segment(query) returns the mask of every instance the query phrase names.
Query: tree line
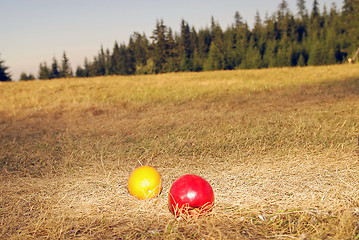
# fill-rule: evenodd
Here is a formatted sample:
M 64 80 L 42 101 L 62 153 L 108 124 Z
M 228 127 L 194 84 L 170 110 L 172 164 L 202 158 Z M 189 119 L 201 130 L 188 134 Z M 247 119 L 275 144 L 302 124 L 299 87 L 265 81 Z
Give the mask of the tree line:
M 135 32 L 130 36 L 128 44 L 115 42 L 113 49 L 100 49 L 99 54 L 91 60 L 85 59 L 83 66 L 78 66 L 73 74 L 65 53 L 60 68 L 55 57 L 50 68 L 45 62 L 40 64 L 38 79 L 48 79 L 62 77 L 87 77 L 113 75 L 153 74 L 170 72 L 244 69 L 254 69 L 274 67 L 320 65 L 343 63 L 352 55 L 359 46 L 359 0 L 344 0 L 342 9 L 338 9 L 336 5 L 332 4 L 329 9 L 324 6 L 321 10 L 318 1 L 314 0 L 311 10 L 306 9 L 306 0 L 297 0 L 297 11 L 294 15 L 290 10 L 286 0 L 282 0 L 275 12 L 262 18 L 257 11 L 254 24 L 251 29 L 239 13 L 235 11 L 233 23 L 224 30 L 212 16 L 210 26 L 198 30 L 182 19 L 180 32 L 174 32 L 161 20 L 157 21 L 151 36 Z
M 147 38 L 145 34 L 135 33 L 131 35 L 127 45 L 115 43 L 112 51 L 101 48 L 98 55 L 94 57 L 92 61 L 85 60 L 84 65 L 77 68 L 75 76 L 82 77 L 109 75 L 124 75 L 161 73 L 183 71 L 222 70 L 241 69 L 253 69 L 273 67 L 319 65 L 342 63 L 359 47 L 359 0 L 345 0 L 340 11 L 333 3 L 330 9 L 323 7 L 321 11 L 318 1 L 314 0 L 311 11 L 306 10 L 306 0 L 297 0 L 297 7 L 298 11 L 294 16 L 289 9 L 287 1 L 282 0 L 276 12 L 271 15 L 266 15 L 264 19 L 257 13 L 252 30 L 237 11 L 234 16 L 234 23 L 224 30 L 212 17 L 210 26 L 197 30 L 182 19 L 180 33 L 173 32 L 171 28 L 165 25 L 163 20 L 158 20 L 151 36 Z

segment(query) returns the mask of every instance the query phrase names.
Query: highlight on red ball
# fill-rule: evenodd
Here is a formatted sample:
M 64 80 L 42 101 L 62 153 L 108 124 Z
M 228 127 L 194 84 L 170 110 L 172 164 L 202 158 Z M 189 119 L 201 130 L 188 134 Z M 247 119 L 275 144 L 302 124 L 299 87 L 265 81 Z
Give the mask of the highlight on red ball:
M 213 190 L 211 186 L 206 180 L 199 176 L 195 175 L 187 174 L 189 175 L 184 175 L 179 178 L 175 180 L 170 189 L 168 201 L 169 209 L 176 217 L 183 216 L 187 217 L 190 216 L 200 216 L 212 210 L 214 203 L 214 194 Z

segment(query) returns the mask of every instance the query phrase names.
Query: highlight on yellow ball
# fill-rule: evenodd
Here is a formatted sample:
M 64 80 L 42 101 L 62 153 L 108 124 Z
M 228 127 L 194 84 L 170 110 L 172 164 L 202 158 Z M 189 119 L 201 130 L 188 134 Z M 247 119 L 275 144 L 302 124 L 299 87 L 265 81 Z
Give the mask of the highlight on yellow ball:
M 128 182 L 128 189 L 130 194 L 137 198 L 141 200 L 150 199 L 155 197 L 159 195 L 162 189 L 162 185 L 161 176 L 155 168 L 148 166 L 141 166 L 132 171 L 129 177 Z

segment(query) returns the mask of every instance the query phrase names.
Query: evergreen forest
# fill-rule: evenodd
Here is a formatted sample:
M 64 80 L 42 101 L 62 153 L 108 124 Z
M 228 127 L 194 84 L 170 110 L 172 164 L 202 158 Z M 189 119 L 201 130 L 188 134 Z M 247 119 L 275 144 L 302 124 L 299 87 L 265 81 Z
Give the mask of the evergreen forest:
M 359 0 L 344 0 L 342 9 L 338 9 L 334 3 L 329 8 L 320 6 L 318 1 L 314 0 L 311 9 L 306 9 L 306 0 L 297 0 L 296 13 L 291 12 L 286 0 L 282 0 L 276 11 L 263 17 L 257 12 L 253 26 L 250 28 L 239 12 L 234 13 L 233 23 L 224 30 L 212 16 L 209 27 L 196 29 L 183 19 L 180 24 L 180 32 L 175 32 L 161 20 L 157 21 L 151 36 L 147 37 L 144 33 L 135 32 L 130 36 L 128 44 L 115 42 L 112 49 L 100 49 L 97 56 L 94 56 L 92 60 L 85 59 L 83 66 L 78 66 L 73 73 L 65 52 L 60 65 L 55 58 L 49 67 L 46 62 L 40 64 L 38 79 L 47 79 L 69 77 L 87 77 L 111 75 L 155 74 L 171 72 L 246 69 L 255 69 L 277 67 L 338 64 L 345 62 L 355 53 L 359 46 Z M 22 73 L 21 80 L 34 80 L 34 76 Z

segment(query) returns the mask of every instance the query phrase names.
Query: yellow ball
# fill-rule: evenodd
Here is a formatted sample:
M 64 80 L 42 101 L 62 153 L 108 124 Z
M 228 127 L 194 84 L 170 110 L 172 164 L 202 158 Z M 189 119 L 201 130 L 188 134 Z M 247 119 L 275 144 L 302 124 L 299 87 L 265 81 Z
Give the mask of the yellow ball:
M 157 170 L 152 167 L 148 166 L 141 166 L 132 171 L 129 177 L 128 182 L 128 189 L 131 195 L 141 200 L 154 198 L 160 194 L 162 187 L 161 177 Z

